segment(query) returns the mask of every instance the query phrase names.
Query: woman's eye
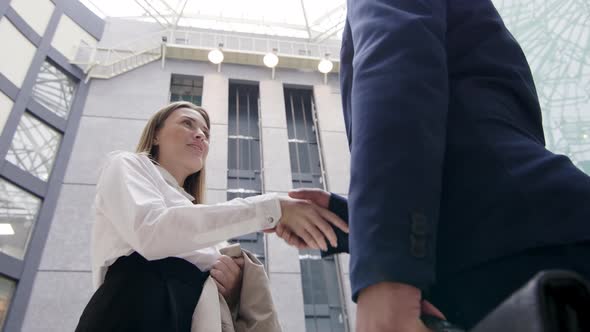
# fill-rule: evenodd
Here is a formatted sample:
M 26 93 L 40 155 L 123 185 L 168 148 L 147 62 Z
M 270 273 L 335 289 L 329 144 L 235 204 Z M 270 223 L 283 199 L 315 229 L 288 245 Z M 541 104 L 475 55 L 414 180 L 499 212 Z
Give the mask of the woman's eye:
M 182 122 L 184 123 L 184 124 L 190 128 L 192 128 L 192 123 L 190 121 L 186 120 Z

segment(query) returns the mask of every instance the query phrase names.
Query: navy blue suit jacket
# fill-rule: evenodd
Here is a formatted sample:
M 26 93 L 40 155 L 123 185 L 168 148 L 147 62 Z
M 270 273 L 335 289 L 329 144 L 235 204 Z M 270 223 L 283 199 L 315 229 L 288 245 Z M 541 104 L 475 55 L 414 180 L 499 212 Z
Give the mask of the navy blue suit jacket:
M 362 288 L 383 281 L 398 281 L 426 289 L 437 281 L 486 261 L 535 247 L 590 240 L 590 178 L 575 167 L 569 159 L 545 150 L 540 108 L 531 72 L 521 48 L 506 28 L 490 0 L 348 0 L 347 22 L 342 42 L 340 79 L 345 121 L 351 152 L 351 179 L 349 197 L 351 280 L 354 300 Z

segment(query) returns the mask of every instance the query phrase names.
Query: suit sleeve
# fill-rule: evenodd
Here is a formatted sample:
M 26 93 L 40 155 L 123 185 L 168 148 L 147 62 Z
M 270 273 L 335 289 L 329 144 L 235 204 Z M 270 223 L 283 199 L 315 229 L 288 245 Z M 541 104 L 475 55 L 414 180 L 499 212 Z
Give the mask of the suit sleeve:
M 349 238 L 348 234 L 344 232 L 337 227 L 332 224 L 332 227 L 337 236 L 338 246 L 333 248 L 328 241 L 328 250 L 320 252 L 322 257 L 326 257 L 334 254 L 343 253 L 349 253 Z M 347 199 L 343 197 L 333 193 L 330 195 L 329 206 L 329 210 L 337 215 L 344 221 L 348 224 L 348 204 Z
M 446 2 L 442 0 L 348 0 L 348 17 L 354 50 L 351 96 L 351 180 L 349 196 L 351 266 L 351 283 L 354 301 L 362 289 L 380 282 L 399 282 L 409 284 L 425 290 L 435 281 L 435 250 L 445 144 L 448 101 L 448 80 L 445 45 L 446 21 Z

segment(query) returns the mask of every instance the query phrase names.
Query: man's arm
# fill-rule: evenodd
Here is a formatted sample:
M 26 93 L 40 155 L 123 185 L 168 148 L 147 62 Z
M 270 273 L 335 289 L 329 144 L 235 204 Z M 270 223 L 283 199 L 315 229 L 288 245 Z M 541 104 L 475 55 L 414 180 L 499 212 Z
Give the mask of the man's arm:
M 448 97 L 448 81 L 445 46 L 446 16 L 446 2 L 442 0 L 349 0 L 348 5 L 348 17 L 354 50 L 351 98 L 351 180 L 349 197 L 351 268 L 351 283 L 354 300 L 367 287 L 385 282 L 409 284 L 419 289 L 425 289 L 435 281 L 435 252 L 445 140 Z

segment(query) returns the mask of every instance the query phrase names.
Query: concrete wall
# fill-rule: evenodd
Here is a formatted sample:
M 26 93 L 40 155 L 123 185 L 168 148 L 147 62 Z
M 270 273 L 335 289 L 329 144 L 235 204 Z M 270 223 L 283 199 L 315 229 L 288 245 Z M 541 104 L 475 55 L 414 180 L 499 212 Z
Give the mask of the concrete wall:
M 325 170 L 326 174 L 328 190 L 343 196 L 347 196 L 350 177 L 350 156 L 343 115 L 340 90 L 333 85 L 317 84 L 314 87 L 314 98 L 316 105 L 319 131 Z M 338 260 L 345 300 L 350 330 L 353 331 L 356 324 L 356 307 L 352 299 L 350 283 L 349 266 L 349 254 L 339 254 Z

